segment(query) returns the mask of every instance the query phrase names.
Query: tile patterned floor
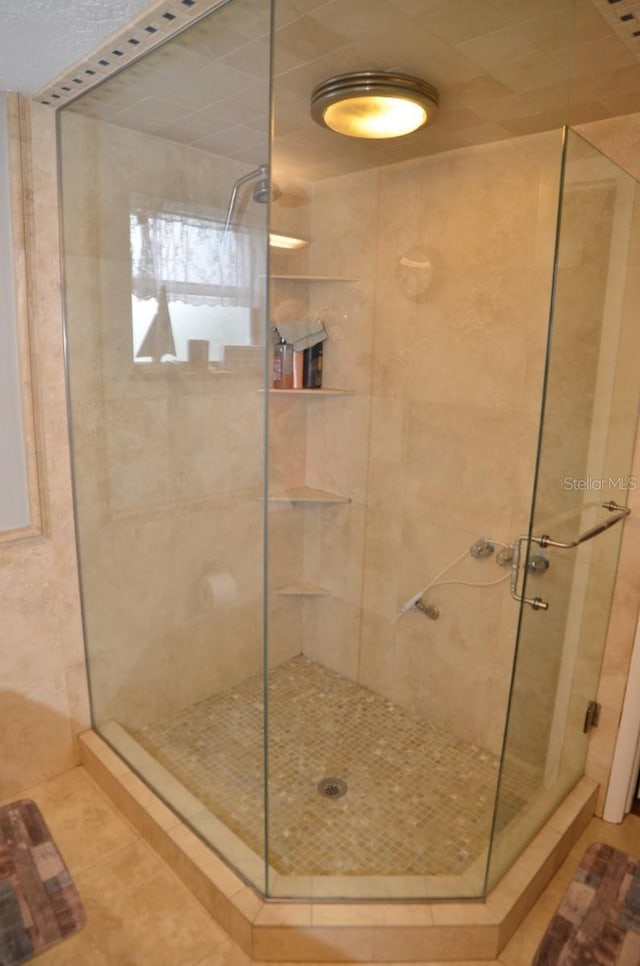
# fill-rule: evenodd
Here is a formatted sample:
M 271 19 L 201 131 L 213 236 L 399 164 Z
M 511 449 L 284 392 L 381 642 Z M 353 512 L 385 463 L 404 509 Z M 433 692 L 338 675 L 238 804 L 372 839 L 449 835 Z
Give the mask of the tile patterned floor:
M 40 807 L 76 883 L 88 913 L 88 923 L 82 931 L 37 958 L 38 966 L 265 966 L 245 955 L 214 921 L 104 795 L 83 768 L 77 768 L 22 793 L 21 797 L 33 798 Z M 630 815 L 618 826 L 594 818 L 497 960 L 483 963 L 449 962 L 445 966 L 529 966 L 542 936 L 588 845 L 597 840 L 640 856 L 640 817 Z M 359 960 L 360 966 L 374 966 L 365 958 Z M 283 962 L 272 962 L 269 966 L 289 966 Z
M 80 894 L 88 921 L 82 930 L 37 957 L 38 966 L 197 966 L 215 961 L 220 966 L 241 966 L 248 961 L 235 955 L 240 951 L 219 925 L 211 918 L 170 870 L 112 805 L 83 768 L 77 768 L 27 791 L 19 797 L 32 798 L 38 804 Z
M 269 674 L 269 847 L 271 864 L 282 874 L 436 875 L 461 873 L 487 845 L 493 816 L 499 761 L 487 751 L 454 737 L 424 719 L 408 713 L 365 688 L 300 655 Z M 256 852 L 263 853 L 263 679 L 258 676 L 229 691 L 214 696 L 166 720 L 136 732 L 135 738 Z M 527 792 L 521 776 L 505 789 L 506 806 L 500 809 L 504 822 L 520 809 Z M 323 777 L 338 777 L 347 783 L 348 793 L 340 799 L 322 798 L 316 787 Z

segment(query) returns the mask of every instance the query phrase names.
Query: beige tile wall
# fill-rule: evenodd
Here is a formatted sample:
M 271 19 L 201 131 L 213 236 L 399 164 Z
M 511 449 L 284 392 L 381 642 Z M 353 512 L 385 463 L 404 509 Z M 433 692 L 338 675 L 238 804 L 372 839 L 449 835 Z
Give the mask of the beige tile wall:
M 395 621 L 400 606 L 482 535 L 509 542 L 527 526 L 549 302 L 561 142 L 558 132 L 460 151 L 315 183 L 309 261 L 315 274 L 359 279 L 356 283 L 316 283 L 311 286 L 311 306 L 325 318 L 331 335 L 325 349 L 325 384 L 351 387 L 353 397 L 312 401 L 307 415 L 306 474 L 308 484 L 347 494 L 350 505 L 308 511 L 305 524 L 305 575 L 331 586 L 332 597 L 305 604 L 304 652 L 464 737 L 498 751 L 503 731 L 517 615 L 506 582 L 486 589 L 454 586 L 434 589 L 427 597 L 442 610 L 437 624 L 411 613 Z M 506 575 L 494 562 L 466 559 L 447 576 L 457 580 L 490 582 Z M 420 295 L 421 277 L 399 262 L 404 255 L 411 264 L 428 257 L 432 264 L 432 285 Z
M 438 624 L 412 614 L 392 623 L 399 605 L 483 533 L 507 540 L 526 530 L 535 453 L 558 189 L 559 132 L 315 183 L 312 205 L 311 271 L 359 278 L 357 285 L 313 284 L 311 305 L 326 317 L 331 335 L 324 354 L 327 384 L 350 386 L 364 398 L 318 402 L 308 411 L 306 467 L 307 482 L 349 494 L 351 506 L 307 512 L 304 564 L 318 582 L 331 582 L 333 597 L 305 604 L 305 652 L 419 712 L 425 711 L 462 735 L 499 749 L 516 632 L 516 612 L 505 585 L 485 590 L 455 586 L 435 589 L 428 595 L 443 611 Z M 603 280 L 589 269 L 610 203 L 604 198 L 606 213 L 590 206 L 598 225 L 583 224 L 565 212 L 566 228 L 580 236 L 565 243 L 559 311 L 571 306 L 580 328 L 564 335 L 565 362 L 576 368 L 576 348 L 587 355 L 577 367 L 586 369 L 590 350 L 584 339 L 584 312 L 601 313 Z M 426 252 L 434 266 L 433 282 L 423 301 L 399 293 L 398 257 L 407 252 Z M 558 669 L 549 655 L 542 661 L 537 641 L 521 707 L 536 706 L 554 696 Z M 615 692 L 605 705 L 604 728 L 615 733 L 624 684 L 615 656 L 605 660 L 602 690 Z M 614 476 L 627 471 L 616 452 L 636 420 L 627 394 L 607 445 L 607 463 Z M 590 583 L 583 632 L 595 636 L 606 612 L 600 580 Z M 621 141 L 631 162 L 634 132 L 621 120 L 592 126 L 606 142 Z M 626 563 L 634 520 L 628 524 L 612 626 L 622 620 L 620 597 L 627 582 L 636 580 Z M 465 561 L 449 575 L 474 581 L 501 574 L 492 564 Z M 635 299 L 632 250 L 621 309 L 627 319 Z M 522 756 L 538 723 L 525 718 L 512 750 Z M 562 584 L 575 580 L 572 567 L 557 553 L 553 563 Z M 623 648 L 629 656 L 639 588 L 634 591 Z M 569 438 L 549 442 L 565 467 Z M 539 522 L 563 510 L 545 496 Z M 596 550 L 607 573 L 611 555 L 605 545 Z M 585 470 L 587 455 L 577 452 L 573 464 Z M 592 758 L 604 740 L 600 731 L 592 740 Z M 559 634 L 568 615 L 555 607 Z M 605 760 L 611 760 L 613 735 L 609 734 Z M 606 765 L 601 763 L 594 777 L 606 778 Z M 591 647 L 584 667 L 591 681 Z M 371 365 L 373 396 L 366 405 Z M 502 209 L 498 218 L 493 205 L 499 195 Z M 619 265 L 604 265 L 614 277 Z
M 329 335 L 324 350 L 324 384 L 348 389 L 352 394 L 334 399 L 311 400 L 307 410 L 306 476 L 309 485 L 347 496 L 350 504 L 309 510 L 305 520 L 305 572 L 329 589 L 332 596 L 305 604 L 304 649 L 309 656 L 358 681 L 358 651 L 364 571 L 363 560 L 368 492 L 368 464 L 373 338 L 373 317 L 376 293 L 375 264 L 379 214 L 378 171 L 371 171 L 315 183 L 312 196 L 310 262 L 314 274 L 344 280 L 314 283 L 310 289 L 311 310 L 324 319 Z
M 591 736 L 587 765 L 587 774 L 600 782 L 599 809 L 602 808 L 607 789 L 626 685 L 640 607 L 640 568 L 639 564 L 640 544 L 640 497 L 637 489 L 628 493 L 628 504 L 633 512 L 625 526 L 620 554 L 617 577 L 597 698 L 603 704 L 599 727 Z M 640 140 L 640 115 L 632 115 L 579 126 L 578 132 L 635 178 L 640 177 L 638 162 L 638 144 Z M 635 455 L 631 472 L 636 479 L 640 479 L 640 448 L 636 437 Z M 630 255 L 630 269 L 637 282 L 638 253 L 636 246 Z M 631 371 L 628 378 L 637 379 L 634 360 L 630 359 Z
M 376 391 L 381 407 L 389 396 L 400 402 L 405 413 L 400 548 L 391 559 L 399 604 L 421 589 L 483 535 L 508 543 L 524 528 L 529 505 L 551 273 L 551 245 L 555 214 L 550 200 L 558 181 L 559 135 L 551 134 L 463 151 L 435 163 L 388 172 L 389 219 L 379 254 L 378 277 L 384 279 L 384 301 L 377 317 L 376 352 L 379 368 Z M 517 609 L 509 598 L 508 580 L 489 588 L 445 586 L 428 591 L 426 599 L 440 607 L 441 618 L 435 623 L 411 613 L 395 624 L 394 657 L 400 673 L 395 697 L 417 711 L 433 715 L 445 728 L 496 751 L 503 731 L 510 668 L 512 663 Z M 391 270 L 400 255 L 418 242 L 432 255 L 435 276 L 423 302 L 397 296 Z M 467 558 L 442 578 L 488 583 L 506 575 L 492 560 L 478 561 Z M 397 331 L 403 337 L 401 353 L 393 349 Z M 368 660 L 364 638 L 362 661 Z
M 554 306 L 553 339 L 548 379 L 534 530 L 568 542 L 604 518 L 602 508 L 582 509 L 590 503 L 627 498 L 615 481 L 627 477 L 636 429 L 638 390 L 635 379 L 624 379 L 625 359 L 637 357 L 638 339 L 627 318 L 637 311 L 637 285 L 627 267 L 630 239 L 634 238 L 634 182 L 573 132 L 568 137 Z M 539 594 L 550 602 L 550 610 L 542 616 L 525 609 L 521 625 L 516 684 L 512 701 L 511 751 L 537 768 L 547 766 L 547 785 L 550 781 L 548 747 L 559 743 L 560 731 L 550 732 L 556 707 L 559 718 L 566 713 L 570 680 L 574 697 L 570 704 L 574 727 L 567 732 L 580 737 L 564 760 L 569 773 L 581 767 L 582 724 L 588 701 L 594 698 L 621 533 L 620 528 L 575 551 L 545 550 L 550 562 L 550 580 L 530 577 L 527 584 L 529 596 Z M 569 488 L 565 478 L 612 482 L 591 491 Z
M 77 479 L 77 499 L 87 632 L 97 722 L 114 719 L 133 727 L 159 718 L 258 672 L 262 666 L 262 507 L 264 404 L 262 373 L 223 375 L 195 372 L 185 365 L 159 365 L 154 372 L 134 365 L 131 359 L 129 209 L 134 193 L 187 206 L 217 206 L 224 214 L 233 183 L 248 167 L 181 145 L 70 113 L 62 117 L 62 185 L 65 198 L 64 239 L 68 294 L 71 399 Z M 230 574 L 238 588 L 234 602 L 209 610 L 198 605 L 198 583 L 203 574 L 214 570 Z M 295 620 L 288 620 L 274 638 L 274 661 L 300 650 Z M 256 205 L 236 217 L 264 218 L 265 209 Z
M 23 354 L 30 351 L 29 366 L 33 396 L 38 458 L 37 463 L 42 533 L 0 544 L 0 605 L 2 632 L 0 655 L 0 797 L 6 797 L 75 765 L 78 759 L 74 735 L 89 724 L 71 498 L 62 341 L 60 271 L 57 215 L 55 125 L 52 111 L 9 95 L 12 178 L 19 183 L 24 178 L 23 210 L 12 210 L 19 312 L 27 313 L 30 345 L 23 343 Z

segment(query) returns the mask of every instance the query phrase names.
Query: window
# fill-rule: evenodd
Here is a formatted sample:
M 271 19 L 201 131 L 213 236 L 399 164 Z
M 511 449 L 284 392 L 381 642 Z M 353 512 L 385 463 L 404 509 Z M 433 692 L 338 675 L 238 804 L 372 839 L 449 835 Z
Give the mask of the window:
M 145 200 L 132 206 L 130 217 L 130 235 L 132 278 L 132 353 L 135 364 L 188 361 L 190 340 L 208 341 L 208 358 L 210 363 L 223 363 L 225 346 L 252 345 L 251 308 L 264 303 L 264 231 L 258 228 L 233 228 L 225 233 L 223 221 L 216 214 L 181 210 L 177 206 L 157 205 Z

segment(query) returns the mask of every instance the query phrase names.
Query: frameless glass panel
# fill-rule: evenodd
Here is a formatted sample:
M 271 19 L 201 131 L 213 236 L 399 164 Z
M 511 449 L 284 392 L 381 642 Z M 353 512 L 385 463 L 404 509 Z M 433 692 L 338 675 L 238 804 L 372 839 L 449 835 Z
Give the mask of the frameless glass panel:
M 270 392 L 270 560 L 269 891 L 274 896 L 437 898 L 482 895 L 495 802 L 518 614 L 509 597 L 509 568 L 497 565 L 498 552 L 527 527 L 535 462 L 557 214 L 562 138 L 561 128 L 534 133 L 521 118 L 518 138 L 478 120 L 496 106 L 492 93 L 516 78 L 506 64 L 486 62 L 484 78 L 454 39 L 463 28 L 445 3 L 432 15 L 419 4 L 378 3 L 368 17 L 350 0 L 304 4 L 275 0 L 273 176 L 282 193 L 272 207 L 271 230 L 309 242 L 302 248 L 271 253 L 270 321 L 294 347 L 324 326 L 322 388 Z M 443 106 L 433 126 L 396 141 L 367 142 L 338 135 L 315 124 L 309 113 L 311 90 L 328 77 L 381 62 L 402 67 L 439 87 Z M 571 35 L 575 4 L 559 3 L 555 13 Z M 474 110 L 447 111 L 458 95 Z M 497 133 L 494 143 L 476 144 L 480 131 Z
M 530 543 L 522 542 L 522 565 L 525 595 L 548 603 L 548 610 L 523 607 L 490 870 L 490 884 L 495 882 L 583 774 L 589 735 L 584 729 L 588 704 L 595 700 L 624 519 L 573 548 L 557 548 L 537 539 L 545 534 L 558 543 L 574 543 L 593 528 L 624 516 L 620 510 L 604 508 L 603 504 L 626 505 L 628 489 L 637 484 L 629 478 L 638 409 L 637 361 L 640 343 L 637 321 L 640 304 L 640 287 L 637 266 L 640 243 L 640 201 L 635 181 L 571 130 L 567 136 L 548 365 Z
M 63 110 L 60 120 L 69 383 L 80 566 L 94 726 L 163 798 L 255 884 L 264 890 L 264 802 L 263 719 L 260 690 L 263 666 L 264 367 L 268 198 L 254 196 L 256 185 L 268 179 L 269 51 L 270 3 L 254 0 L 248 5 L 227 4 Z M 236 701 L 236 694 L 252 694 L 257 681 L 256 700 Z

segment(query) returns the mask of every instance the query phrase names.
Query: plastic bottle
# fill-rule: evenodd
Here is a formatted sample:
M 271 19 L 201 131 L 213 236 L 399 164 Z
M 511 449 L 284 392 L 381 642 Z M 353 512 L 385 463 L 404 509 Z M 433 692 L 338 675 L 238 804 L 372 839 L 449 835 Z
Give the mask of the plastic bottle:
M 294 350 L 293 361 L 293 388 L 300 389 L 304 388 L 303 373 L 304 368 L 303 364 L 304 360 L 304 350 Z
M 323 387 L 322 386 L 323 343 L 320 342 L 309 348 L 304 350 L 303 384 L 305 388 L 309 388 L 314 389 Z
M 292 346 L 281 336 L 274 347 L 273 355 L 272 384 L 274 389 L 288 389 L 293 388 L 293 357 L 294 351 Z

